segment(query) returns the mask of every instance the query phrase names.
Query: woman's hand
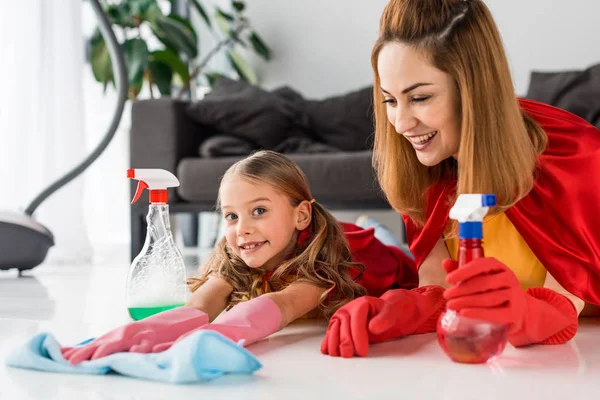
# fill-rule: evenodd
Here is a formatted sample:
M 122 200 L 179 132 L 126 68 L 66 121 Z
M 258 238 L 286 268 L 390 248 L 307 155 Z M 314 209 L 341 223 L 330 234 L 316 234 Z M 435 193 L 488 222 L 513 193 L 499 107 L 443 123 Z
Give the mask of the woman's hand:
M 576 334 L 578 326 L 578 313 L 573 302 L 563 295 L 549 288 L 531 288 L 524 292 L 514 273 L 504 264 L 494 258 L 479 258 L 458 269 L 455 261 L 444 260 L 443 266 L 448 272 L 447 280 L 452 286 L 443 294 L 447 301 L 447 307 L 456 311 L 463 316 L 480 320 L 505 324 L 509 326 L 509 341 L 514 347 L 537 343 L 542 344 L 559 344 L 567 342 Z
M 407 335 L 434 332 L 440 313 L 444 309 L 443 288 L 438 286 L 427 286 L 411 290 L 399 289 L 389 290 L 380 297 L 365 296 L 355 299 L 336 311 L 331 319 L 324 339 L 321 345 L 321 353 L 333 356 L 341 356 L 346 358 L 356 356 L 367 356 L 369 348 L 369 344 L 387 341 Z
M 444 292 L 444 296 L 447 301 L 447 308 L 455 311 L 465 317 L 509 325 L 511 332 L 520 329 L 524 317 L 526 300 L 525 294 L 515 274 L 504 264 L 494 258 L 481 258 L 472 261 L 462 268 L 456 269 L 448 273 L 446 280 L 452 286 Z M 446 262 L 442 265 L 447 269 L 452 269 L 452 265 Z

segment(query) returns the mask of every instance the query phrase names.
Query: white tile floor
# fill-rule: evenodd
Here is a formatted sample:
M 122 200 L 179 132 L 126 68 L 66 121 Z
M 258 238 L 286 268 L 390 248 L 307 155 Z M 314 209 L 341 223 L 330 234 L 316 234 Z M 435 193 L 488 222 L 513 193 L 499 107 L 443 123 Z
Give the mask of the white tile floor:
M 46 373 L 8 368 L 0 361 L 0 399 L 14 400 L 21 399 L 91 399 L 238 399 L 457 399 L 592 399 L 600 392 L 600 320 L 584 320 L 576 338 L 568 344 L 560 346 L 539 346 L 519 351 L 509 347 L 501 358 L 491 365 L 472 366 L 453 364 L 442 353 L 433 334 L 417 336 L 373 346 L 369 357 L 361 359 L 339 359 L 321 355 L 318 348 L 326 326 L 309 321 L 293 325 L 268 339 L 248 347 L 265 366 L 252 377 L 227 377 L 208 384 L 170 385 L 117 376 L 86 376 Z M 15 271 L 0 272 L 0 360 L 4 360 L 10 350 L 38 332 L 51 331 L 63 344 L 72 344 L 129 321 L 123 301 L 125 274 L 128 266 L 125 256 L 122 261 L 76 267 L 44 265 L 33 270 L 27 277 L 17 278 Z

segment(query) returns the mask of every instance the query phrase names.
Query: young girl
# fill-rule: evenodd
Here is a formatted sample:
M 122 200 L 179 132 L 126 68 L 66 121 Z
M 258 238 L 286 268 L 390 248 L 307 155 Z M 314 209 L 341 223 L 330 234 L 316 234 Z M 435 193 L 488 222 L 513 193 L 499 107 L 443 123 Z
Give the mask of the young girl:
M 579 315 L 597 314 L 600 303 L 600 222 L 596 210 L 600 201 L 600 131 L 584 120 L 570 113 L 544 104 L 517 98 L 499 33 L 488 8 L 482 0 L 391 0 L 381 16 L 380 35 L 371 54 L 375 78 L 374 98 L 376 122 L 374 160 L 380 183 L 391 205 L 404 216 L 410 248 L 419 267 L 420 288 L 410 291 L 393 289 L 380 298 L 362 297 L 343 307 L 332 319 L 321 351 L 334 356 L 367 355 L 369 344 L 393 339 L 408 334 L 433 331 L 440 313 L 446 306 L 463 316 L 505 324 L 509 327 L 509 341 L 515 346 L 564 343 L 576 335 Z M 473 261 L 456 271 L 458 243 L 456 223 L 448 219 L 449 209 L 459 193 L 495 193 L 499 203 L 484 221 L 485 257 Z M 349 326 L 353 329 L 340 330 L 338 326 Z
M 226 223 L 226 231 L 197 278 L 189 279 L 189 285 L 193 293 L 185 307 L 161 313 L 119 328 L 81 348 L 65 349 L 62 354 L 72 363 L 98 358 L 118 351 L 153 352 L 165 350 L 178 338 L 199 329 L 213 329 L 236 341 L 243 340 L 246 345 L 274 333 L 298 318 L 316 316 L 328 318 L 339 308 L 350 301 L 365 294 L 379 296 L 390 288 L 413 288 L 418 283 L 413 261 L 398 248 L 384 245 L 373 236 L 373 228 L 363 230 L 351 224 L 340 223 L 312 197 L 307 180 L 297 165 L 281 154 L 269 151 L 260 151 L 230 167 L 223 177 L 219 192 L 218 207 Z

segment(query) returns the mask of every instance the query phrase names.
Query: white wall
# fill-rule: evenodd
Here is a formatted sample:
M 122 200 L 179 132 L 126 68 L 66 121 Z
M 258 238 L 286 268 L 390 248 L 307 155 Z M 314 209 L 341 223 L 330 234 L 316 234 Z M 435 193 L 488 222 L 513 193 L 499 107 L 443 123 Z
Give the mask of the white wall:
M 289 84 L 298 89 L 307 97 L 319 97 L 340 93 L 369 85 L 372 80 L 370 56 L 372 46 L 377 37 L 379 17 L 388 0 L 287 0 L 283 1 L 267 0 L 253 0 L 248 2 L 247 14 L 253 25 L 272 50 L 274 59 L 268 63 L 260 62 L 255 63 L 263 80 L 264 86 L 268 88 Z
M 600 63 L 600 25 L 598 21 L 600 14 L 600 2 L 593 0 L 487 0 L 486 2 L 494 15 L 502 35 L 511 65 L 518 95 L 526 94 L 529 83 L 529 74 L 533 70 L 583 69 L 594 64 Z
M 297 87 L 304 95 L 320 97 L 343 92 L 369 84 L 371 80 L 370 52 L 377 35 L 379 17 L 388 0 L 253 0 L 248 2 L 248 14 L 253 24 L 272 48 L 275 59 L 269 63 L 257 62 L 266 87 L 271 88 L 287 83 Z M 529 74 L 532 69 L 548 69 L 583 68 L 600 61 L 600 25 L 597 21 L 600 14 L 600 2 L 593 0 L 486 0 L 487 4 L 495 17 L 507 49 L 512 68 L 518 94 L 525 94 L 529 83 Z

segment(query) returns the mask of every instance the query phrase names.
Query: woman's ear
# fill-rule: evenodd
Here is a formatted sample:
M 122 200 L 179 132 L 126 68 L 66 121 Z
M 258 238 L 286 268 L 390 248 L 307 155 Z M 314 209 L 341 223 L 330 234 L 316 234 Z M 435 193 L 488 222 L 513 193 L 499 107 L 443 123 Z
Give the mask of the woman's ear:
M 296 229 L 300 231 L 304 230 L 311 224 L 312 218 L 312 204 L 307 201 L 303 201 L 296 207 Z

